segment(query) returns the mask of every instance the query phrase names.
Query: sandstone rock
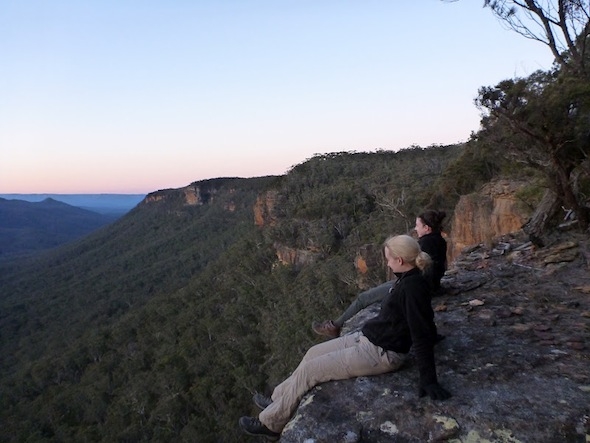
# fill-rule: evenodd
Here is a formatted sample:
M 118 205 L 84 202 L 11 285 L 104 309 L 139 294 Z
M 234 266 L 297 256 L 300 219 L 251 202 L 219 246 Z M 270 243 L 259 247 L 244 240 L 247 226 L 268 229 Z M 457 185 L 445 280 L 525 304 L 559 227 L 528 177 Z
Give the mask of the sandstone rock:
M 530 215 L 530 209 L 524 206 L 516 196 L 516 192 L 526 183 L 512 182 L 501 180 L 486 185 L 477 193 L 462 196 L 455 208 L 452 223 L 452 235 L 450 241 L 449 256 L 450 262 L 459 255 L 464 248 L 481 243 L 486 244 L 490 243 L 492 239 L 501 235 L 517 231 L 522 227 Z M 493 253 L 498 253 L 498 248 Z
M 311 264 L 315 262 L 319 256 L 318 252 L 302 249 L 296 249 L 276 243 L 274 246 L 276 251 L 277 258 L 280 263 L 284 265 L 292 265 L 296 270 L 307 264 Z
M 375 286 L 375 282 L 378 274 L 383 274 L 383 270 L 387 268 L 386 264 L 383 257 L 383 250 L 381 245 L 367 244 L 358 249 L 354 264 L 357 272 L 356 285 L 361 291 Z
M 253 209 L 255 225 L 260 227 L 268 225 L 269 226 L 276 224 L 277 217 L 275 211 L 279 195 L 277 191 L 272 190 L 258 196 Z

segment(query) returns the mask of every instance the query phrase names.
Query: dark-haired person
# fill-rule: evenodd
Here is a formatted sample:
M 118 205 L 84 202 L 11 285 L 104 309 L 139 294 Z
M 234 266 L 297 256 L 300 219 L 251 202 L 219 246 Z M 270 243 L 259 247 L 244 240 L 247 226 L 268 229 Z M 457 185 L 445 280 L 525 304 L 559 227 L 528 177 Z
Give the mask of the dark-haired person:
M 442 291 L 440 281 L 446 270 L 447 264 L 447 242 L 442 236 L 442 223 L 446 215 L 446 211 L 427 210 L 416 217 L 415 230 L 418 236 L 418 242 L 422 250 L 428 254 L 433 261 L 433 265 L 427 272 L 426 276 L 431 286 L 433 296 L 440 295 Z M 359 294 L 339 318 L 335 320 L 326 320 L 322 322 L 312 322 L 312 328 L 315 333 L 332 338 L 338 337 L 345 322 L 363 309 L 374 303 L 380 302 L 388 295 L 393 283 L 389 281 Z
M 430 257 L 422 251 L 416 240 L 405 234 L 386 239 L 384 250 L 388 266 L 398 277 L 391 290 L 382 302 L 379 314 L 366 322 L 361 331 L 323 342 L 311 347 L 291 375 L 275 388 L 270 398 L 265 398 L 259 395 L 254 398 L 255 403 L 263 409 L 257 417 L 242 416 L 238 423 L 245 433 L 277 440 L 305 393 L 318 384 L 329 381 L 347 379 L 360 376 L 377 375 L 398 370 L 406 360 L 408 353 L 412 347 L 419 372 L 419 396 L 429 395 L 433 400 L 445 400 L 452 395 L 438 384 L 433 347 L 436 337 L 429 283 L 422 273 L 431 263 Z
M 442 236 L 442 224 L 446 215 L 446 211 L 426 210 L 416 218 L 415 230 L 419 238 L 418 241 L 422 250 L 428 253 L 433 261 L 433 264 L 427 275 L 433 291 L 433 296 L 442 295 L 442 290 L 440 282 L 447 268 L 447 242 Z

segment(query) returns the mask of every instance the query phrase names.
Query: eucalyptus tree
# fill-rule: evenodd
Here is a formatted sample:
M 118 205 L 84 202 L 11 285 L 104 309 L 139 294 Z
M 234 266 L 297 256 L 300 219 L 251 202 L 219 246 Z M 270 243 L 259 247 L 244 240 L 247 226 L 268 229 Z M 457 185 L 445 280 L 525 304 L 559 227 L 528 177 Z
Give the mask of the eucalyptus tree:
M 554 68 L 547 72 L 539 71 L 528 77 L 502 81 L 493 87 L 481 87 L 475 103 L 482 112 L 482 128 L 487 132 L 502 133 L 502 148 L 507 155 L 544 173 L 551 188 L 528 224 L 529 234 L 539 237 L 548 222 L 561 205 L 574 211 L 582 228 L 588 228 L 590 217 L 590 210 L 586 204 L 588 197 L 580 183 L 589 180 L 590 161 L 588 155 L 590 151 L 590 77 L 588 45 L 590 41 L 590 0 L 484 0 L 484 7 L 489 8 L 502 24 L 524 37 L 547 45 L 554 58 Z
M 590 215 L 585 202 L 587 198 L 580 190 L 580 178 L 587 178 L 588 156 L 590 149 L 590 77 L 588 45 L 590 41 L 590 0 L 484 0 L 484 6 L 490 9 L 502 23 L 522 36 L 545 44 L 554 56 L 555 69 L 546 73 L 538 72 L 525 79 L 508 80 L 500 83 L 495 88 L 481 88 L 475 104 L 488 112 L 487 124 L 495 117 L 504 120 L 515 134 L 525 138 L 513 152 L 521 160 L 543 171 L 554 191 L 552 204 L 545 203 L 544 209 L 564 206 L 575 211 L 582 228 L 588 227 Z M 536 221 L 534 230 L 541 231 L 544 224 Z M 545 219 L 552 214 L 538 214 Z
M 563 68 L 570 70 L 579 75 L 588 75 L 588 48 L 590 29 L 590 0 L 484 0 L 484 6 L 489 8 L 500 20 L 506 26 L 526 38 L 538 41 L 546 45 L 551 51 L 557 63 Z
M 483 113 L 482 126 L 488 129 L 493 126 L 495 131 L 503 131 L 506 135 L 502 147 L 505 153 L 517 161 L 533 167 L 543 172 L 553 192 L 547 195 L 554 200 L 551 204 L 544 202 L 543 213 L 538 214 L 545 222 L 555 214 L 547 213 L 549 207 L 553 212 L 561 206 L 574 211 L 582 228 L 587 228 L 589 223 L 589 209 L 585 203 L 588 198 L 579 185 L 581 180 L 588 180 L 588 156 L 590 152 L 590 82 L 580 76 L 566 75 L 556 69 L 548 72 L 538 71 L 527 78 L 505 80 L 492 87 L 481 87 L 475 103 Z M 532 233 L 539 237 L 545 226 L 538 220 L 531 223 L 535 226 Z

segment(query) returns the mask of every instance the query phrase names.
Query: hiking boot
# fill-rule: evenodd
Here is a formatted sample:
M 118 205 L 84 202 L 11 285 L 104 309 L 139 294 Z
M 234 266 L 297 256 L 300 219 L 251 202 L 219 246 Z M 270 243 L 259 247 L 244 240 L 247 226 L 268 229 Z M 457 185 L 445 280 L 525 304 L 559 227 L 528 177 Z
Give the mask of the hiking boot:
M 253 401 L 257 407 L 263 410 L 271 404 L 272 404 L 272 399 L 263 395 L 259 393 L 255 393 L 253 397 Z
M 266 437 L 270 441 L 278 441 L 281 434 L 270 430 L 264 425 L 260 422 L 258 418 L 252 417 L 244 416 L 239 419 L 239 424 L 243 431 L 249 435 Z
M 312 322 L 312 328 L 315 333 L 319 335 L 328 336 L 326 337 L 334 338 L 339 337 L 341 328 L 335 325 L 332 320 L 327 320 L 323 322 Z

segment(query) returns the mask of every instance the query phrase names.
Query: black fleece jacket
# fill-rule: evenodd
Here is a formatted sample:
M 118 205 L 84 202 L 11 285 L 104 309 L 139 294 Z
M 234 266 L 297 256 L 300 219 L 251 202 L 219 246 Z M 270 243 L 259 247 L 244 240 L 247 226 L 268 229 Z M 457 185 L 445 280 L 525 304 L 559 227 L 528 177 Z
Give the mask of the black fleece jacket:
M 446 256 L 447 252 L 447 245 L 446 241 L 439 232 L 422 235 L 418 240 L 421 250 L 429 254 L 433 261 L 432 265 L 426 272 L 426 276 L 432 286 L 433 291 L 437 291 L 440 287 L 440 281 L 446 271 L 447 265 L 447 260 Z
M 430 288 L 427 281 L 418 268 L 413 269 L 398 275 L 398 279 L 382 303 L 379 315 L 367 321 L 361 332 L 375 345 L 387 350 L 403 353 L 408 353 L 412 345 L 418 366 L 420 375 L 420 386 L 426 386 L 437 382 L 433 348 L 436 336 L 436 328 L 434 322 L 434 313 L 431 306 Z

